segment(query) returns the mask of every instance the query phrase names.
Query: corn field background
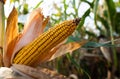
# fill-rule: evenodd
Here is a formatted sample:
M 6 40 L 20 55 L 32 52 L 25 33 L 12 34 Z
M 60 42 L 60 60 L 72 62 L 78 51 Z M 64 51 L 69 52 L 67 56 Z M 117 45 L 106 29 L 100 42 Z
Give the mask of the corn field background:
M 40 66 L 48 68 L 52 70 L 56 70 L 57 72 L 66 76 L 75 76 L 79 79 L 120 79 L 120 0 L 60 0 L 59 3 L 54 1 L 52 2 L 54 3 L 50 5 L 42 6 L 43 10 L 47 10 L 43 13 L 44 15 L 46 11 L 50 14 L 46 14 L 47 17 L 47 15 L 51 18 L 45 29 L 45 31 L 49 28 L 63 21 L 80 17 L 81 21 L 78 26 L 74 33 L 68 38 L 66 43 L 75 42 L 80 43 L 78 42 L 82 42 L 85 40 L 88 42 L 85 44 L 80 48 L 76 50 L 71 53 L 67 53 L 67 54 L 49 62 L 43 64 Z M 27 0 L 10 0 L 10 4 L 9 5 L 5 4 L 8 6 L 15 5 L 19 13 L 18 23 L 19 25 L 19 31 L 21 32 L 23 28 L 24 22 L 25 24 L 23 17 L 24 18 L 33 10 L 40 7 L 45 1 L 43 0 L 39 0 L 34 7 L 30 7 L 32 6 L 27 3 Z M 51 8 L 51 5 L 54 10 L 53 12 L 50 8 L 46 8 L 47 6 Z M 5 13 L 6 17 L 4 18 L 7 18 L 8 13 Z M 82 9 L 79 7 L 84 6 L 84 8 Z M 86 9 L 86 11 L 82 12 L 84 11 L 81 10 Z M 49 2 L 51 0 L 48 0 L 48 4 Z M 61 50 L 64 51 L 64 50 L 65 49 Z

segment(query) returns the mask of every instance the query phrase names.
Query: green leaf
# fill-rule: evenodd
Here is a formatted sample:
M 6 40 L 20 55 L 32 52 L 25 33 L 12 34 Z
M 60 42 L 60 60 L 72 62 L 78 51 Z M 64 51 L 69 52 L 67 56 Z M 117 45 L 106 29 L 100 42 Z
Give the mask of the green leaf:
M 73 66 L 74 64 L 77 69 L 79 73 L 80 71 L 80 66 L 75 60 L 69 53 L 66 54 L 67 58 L 71 61 L 72 64 L 73 62 Z
M 82 18 L 79 25 L 77 29 L 79 30 L 83 25 L 86 17 L 90 14 L 90 7 L 84 14 L 82 17 Z
M 28 12 L 28 4 L 26 2 L 23 7 L 23 14 L 27 14 Z
M 69 36 L 67 42 L 67 43 L 72 42 L 76 42 L 80 41 L 80 38 L 78 37 Z
M 104 26 L 107 31 L 107 35 L 109 35 L 110 31 L 109 33 L 109 28 L 107 20 L 105 20 L 102 16 L 101 18 L 98 14 L 97 16 L 98 20 L 101 21 L 101 22 Z
M 72 0 L 73 10 L 74 8 L 75 13 L 74 18 L 78 17 L 78 7 L 77 8 L 75 0 Z M 80 2 L 78 2 L 78 6 L 80 5 Z
M 66 3 L 66 0 L 63 0 L 64 8 L 64 20 L 68 19 L 67 18 L 67 11 L 66 13 L 68 6 Z
M 94 9 L 94 16 L 96 17 L 97 10 L 98 8 L 98 4 L 99 0 L 95 0 L 94 7 L 93 11 Z M 96 19 L 96 18 L 95 17 L 95 19 Z
M 75 0 L 73 0 L 73 5 L 75 9 L 76 5 Z
M 83 47 L 87 48 L 90 47 L 99 47 L 103 46 L 108 47 L 114 47 L 115 45 L 103 43 L 91 42 L 86 43 Z
M 98 4 L 99 0 L 95 0 L 93 11 L 94 13 L 94 21 L 97 28 L 99 28 L 97 24 L 97 14 Z
M 34 8 L 34 9 L 38 8 L 43 1 L 43 0 L 39 2 Z
M 87 0 L 81 0 L 81 1 L 86 3 L 90 5 L 91 9 L 93 6 L 94 5 Z
M 113 21 L 116 13 L 116 9 L 115 4 L 113 1 L 114 0 L 105 0 L 108 8 L 108 11 L 110 15 L 111 23 Z
M 120 13 L 117 13 L 116 16 L 115 22 L 115 26 L 114 29 L 115 27 L 115 32 L 119 34 L 120 34 Z
M 96 37 L 95 33 L 88 31 L 86 31 L 84 32 L 90 36 Z

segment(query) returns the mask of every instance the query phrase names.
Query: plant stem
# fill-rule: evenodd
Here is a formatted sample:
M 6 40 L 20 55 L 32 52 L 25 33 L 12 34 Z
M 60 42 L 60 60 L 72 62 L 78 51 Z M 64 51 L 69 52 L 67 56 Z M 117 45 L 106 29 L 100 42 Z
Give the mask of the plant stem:
M 64 17 L 65 19 L 64 20 L 68 19 L 67 18 L 67 12 L 66 14 L 67 7 L 66 0 L 63 0 L 64 8 L 65 9 L 64 12 Z
M 112 74 L 115 74 L 115 70 L 116 70 L 118 64 L 117 63 L 117 56 L 116 52 L 115 47 L 112 47 L 113 57 L 113 62 L 112 69 L 111 74 L 112 72 L 111 78 L 114 79 L 115 79 L 115 76 Z M 110 32 L 111 42 L 113 46 L 115 44 L 114 41 L 113 31 L 111 19 L 110 12 L 108 6 L 107 7 L 108 10 L 107 11 L 108 16 L 107 21 L 108 19 L 108 25 L 110 29 Z M 106 1 L 107 1 L 108 0 L 106 0 Z
M 112 28 L 113 30 L 111 21 L 110 16 L 110 15 L 109 11 L 110 13 L 109 8 L 107 14 L 108 12 L 108 25 L 110 29 L 110 32 L 111 42 L 113 46 L 115 44 L 114 41 L 113 31 Z M 114 66 L 117 67 L 117 57 L 115 47 L 112 47 L 113 52 L 113 56 Z

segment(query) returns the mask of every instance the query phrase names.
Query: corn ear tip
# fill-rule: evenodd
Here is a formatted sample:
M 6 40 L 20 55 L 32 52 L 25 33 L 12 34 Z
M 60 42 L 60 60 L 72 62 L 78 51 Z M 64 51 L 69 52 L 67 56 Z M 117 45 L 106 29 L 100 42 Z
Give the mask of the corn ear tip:
M 72 21 L 76 23 L 76 25 L 78 25 L 81 19 L 82 18 L 76 18 Z

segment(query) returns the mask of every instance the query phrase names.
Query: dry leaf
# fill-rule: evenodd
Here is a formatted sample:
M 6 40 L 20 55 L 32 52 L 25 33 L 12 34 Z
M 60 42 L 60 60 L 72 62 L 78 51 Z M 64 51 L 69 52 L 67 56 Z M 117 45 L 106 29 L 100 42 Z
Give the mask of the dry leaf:
M 4 7 L 2 2 L 4 1 L 2 0 L 0 0 L 0 54 L 2 57 L 3 52 L 3 48 L 4 38 L 4 28 L 5 30 L 4 21 L 4 17 L 3 19 L 4 15 L 4 11 L 3 13 L 4 9 Z M 2 66 L 2 59 L 1 61 L 2 58 L 1 56 L 0 60 L 0 66 Z
M 34 79 L 30 77 L 27 77 L 16 72 L 11 68 L 3 67 L 1 67 L 0 70 L 0 79 Z
M 10 62 L 11 56 L 13 52 L 14 47 L 16 43 L 17 42 L 15 42 L 18 35 L 18 29 L 17 22 L 18 24 L 17 18 L 18 20 L 18 14 L 16 9 L 14 7 L 8 18 L 7 22 L 7 26 L 5 34 L 5 47 L 4 52 L 5 50 L 4 57 L 4 65 L 6 66 L 10 66 Z
M 54 55 L 49 59 L 52 60 L 67 53 L 70 52 L 70 53 L 79 48 L 87 42 L 88 41 L 83 41 L 79 43 L 75 42 L 73 42 L 66 44 L 64 44 L 59 47 L 55 48 L 54 51 L 56 49 L 56 51 Z
M 108 70 L 107 73 L 107 79 L 111 79 L 111 71 Z
M 13 65 L 13 68 L 16 68 L 17 70 L 13 69 L 19 73 L 21 73 L 22 72 L 24 74 L 28 75 L 29 76 L 33 78 L 40 78 L 43 77 L 42 79 L 45 78 L 43 76 L 45 76 L 45 75 L 39 75 L 44 73 L 39 72 L 39 70 L 36 69 L 28 66 L 25 66 L 25 65 L 18 65 L 18 64 L 15 64 Z M 17 71 L 17 70 L 19 70 Z M 18 71 L 19 71 L 19 72 Z
M 12 69 L 15 71 L 21 74 L 23 74 L 32 78 L 37 79 L 67 79 L 65 77 L 60 75 L 61 74 L 57 74 L 57 76 L 53 76 L 56 75 L 56 72 L 52 73 L 54 72 L 47 69 L 39 68 L 34 68 L 27 66 L 23 65 L 13 64 Z M 14 68 L 15 69 L 13 69 L 13 68 Z M 58 77 L 58 75 L 59 75 L 59 76 Z
M 109 48 L 105 47 L 100 47 L 101 51 L 103 55 L 107 60 L 108 62 L 112 62 L 111 55 L 110 57 L 110 52 Z
M 37 9 L 35 10 L 31 13 L 29 18 L 28 19 L 27 23 L 26 23 L 24 28 L 23 33 L 20 39 L 16 45 L 14 49 L 14 55 L 23 47 L 32 41 L 42 33 L 43 33 L 43 31 L 45 27 L 49 20 L 49 18 L 48 16 L 44 22 L 43 18 L 44 19 L 43 13 L 42 15 L 41 9 Z
M 103 47 L 101 46 L 100 48 L 103 55 L 107 60 L 108 62 L 112 62 L 112 61 L 109 48 L 105 47 Z M 106 42 L 108 40 L 101 38 L 100 41 L 102 43 Z

